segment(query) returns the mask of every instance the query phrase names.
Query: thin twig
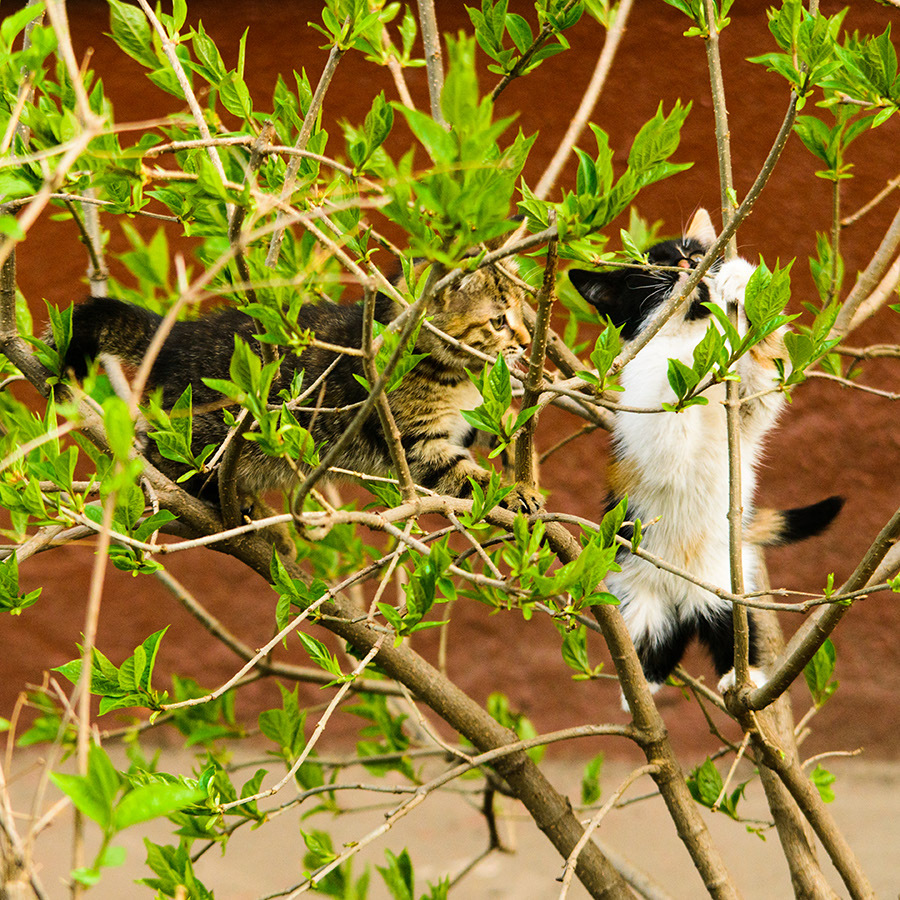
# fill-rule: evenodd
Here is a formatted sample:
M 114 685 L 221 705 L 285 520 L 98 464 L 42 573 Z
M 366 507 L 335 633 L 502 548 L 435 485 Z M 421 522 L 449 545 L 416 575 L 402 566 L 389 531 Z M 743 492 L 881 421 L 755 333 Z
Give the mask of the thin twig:
M 793 636 L 784 654 L 774 667 L 766 684 L 749 692 L 741 701 L 748 709 L 761 710 L 783 693 L 800 673 L 826 639 L 837 626 L 852 604 L 848 602 L 829 605 L 809 617 Z M 900 509 L 898 509 L 882 529 L 854 571 L 838 592 L 856 591 L 867 587 L 879 564 L 900 537 Z
M 824 803 L 817 789 L 803 772 L 795 756 L 780 746 L 773 735 L 763 732 L 759 719 L 751 711 L 741 717 L 745 731 L 754 732 L 757 737 L 755 744 L 767 767 L 775 771 L 812 827 L 841 877 L 853 900 L 874 900 L 875 894 L 854 853 Z
M 531 63 L 534 56 L 556 32 L 555 26 L 548 21 L 542 27 L 537 35 L 511 69 L 492 90 L 491 99 L 495 100 L 511 82 L 522 75 Z M 575 5 L 576 0 L 570 0 L 558 13 L 561 18 Z
M 154 574 L 193 617 L 214 637 L 245 661 L 253 659 L 256 655 L 255 651 L 229 631 L 225 625 L 208 610 L 188 591 L 186 587 L 165 569 L 157 569 Z M 258 660 L 256 665 L 260 672 L 295 681 L 325 685 L 334 682 L 333 676 L 318 668 L 304 667 L 278 662 L 265 657 Z M 351 683 L 350 690 L 389 695 L 400 695 L 400 689 L 390 681 L 358 678 Z
M 305 149 L 319 115 L 324 97 L 330 85 L 337 67 L 346 50 L 337 44 L 332 47 L 307 111 L 294 146 L 294 150 L 301 151 Z M 268 268 L 276 268 L 282 242 L 286 218 L 283 212 L 279 212 L 276 221 L 276 227 L 272 234 L 265 263 Z M 299 153 L 292 157 L 286 171 L 285 181 L 280 194 L 281 203 L 286 203 L 292 194 L 296 183 L 297 174 L 303 157 Z
M 654 764 L 646 764 L 631 772 L 613 792 L 604 804 L 592 818 L 586 827 L 582 837 L 566 861 L 563 875 L 560 880 L 562 881 L 562 888 L 559 895 L 559 900 L 565 900 L 568 894 L 577 859 L 583 847 L 604 818 L 614 807 L 617 802 L 629 787 L 641 777 L 647 774 L 658 774 L 659 768 Z
M 757 199 L 768 180 L 790 136 L 796 116 L 797 96 L 792 94 L 788 108 L 777 135 L 764 163 L 753 184 L 731 220 L 723 229 L 716 241 L 679 291 L 673 291 L 672 297 L 663 304 L 637 337 L 628 343 L 623 351 L 610 367 L 610 374 L 615 375 L 644 348 L 693 291 L 712 263 L 721 253 L 741 222 L 751 213 Z
M 544 370 L 550 321 L 556 296 L 555 283 L 558 258 L 558 243 L 554 238 L 548 245 L 542 288 L 537 297 L 537 312 L 532 340 L 528 371 L 524 383 L 524 393 L 521 406 L 526 409 L 536 406 L 540 398 L 544 380 Z M 536 413 L 525 423 L 518 436 L 515 455 L 515 477 L 517 482 L 535 489 L 537 484 L 537 475 L 534 462 L 535 450 L 534 435 L 538 417 Z
M 846 227 L 853 224 L 878 205 L 900 186 L 900 175 L 888 181 L 886 185 L 872 200 L 865 204 L 858 210 L 850 215 L 842 219 L 840 223 L 841 227 Z
M 384 823 L 356 842 L 336 858 L 315 872 L 306 880 L 290 891 L 268 896 L 276 897 L 288 894 L 288 900 L 315 887 L 328 874 L 366 846 L 391 829 L 398 820 L 408 814 L 424 801 L 429 794 L 474 768 L 481 766 L 508 755 L 559 741 L 588 736 L 592 734 L 622 734 L 628 730 L 626 726 L 601 726 L 581 726 L 511 743 L 479 754 L 445 772 L 418 788 L 414 796 L 400 804 L 386 818 Z
M 538 198 L 545 199 L 556 182 L 575 145 L 583 132 L 598 101 L 625 30 L 632 6 L 633 0 L 620 0 L 611 25 L 608 29 L 603 47 L 587 88 L 564 136 L 538 183 L 534 193 Z
M 359 675 L 377 654 L 385 637 L 381 635 L 371 649 L 350 674 L 347 681 L 342 682 L 334 697 L 318 721 L 313 733 L 298 756 L 282 779 L 269 789 L 241 799 L 221 804 L 218 808 L 218 812 L 225 812 L 232 808 L 264 799 L 276 793 L 292 780 L 297 772 L 312 752 L 331 716 L 340 704 L 350 688 L 350 682 Z
M 402 497 L 408 502 L 414 499 L 417 494 L 398 427 L 387 396 L 383 390 L 378 395 L 376 408 L 383 434 L 394 470 L 397 474 Z M 365 375 L 370 384 L 374 385 L 378 378 L 373 347 L 373 325 L 377 293 L 371 288 L 366 288 L 364 296 L 363 332 L 362 336 L 363 364 Z

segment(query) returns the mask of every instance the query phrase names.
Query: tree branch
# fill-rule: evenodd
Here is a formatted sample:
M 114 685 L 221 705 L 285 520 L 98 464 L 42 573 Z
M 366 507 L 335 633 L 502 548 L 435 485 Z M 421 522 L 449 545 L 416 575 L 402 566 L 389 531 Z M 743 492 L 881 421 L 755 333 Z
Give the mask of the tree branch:
M 825 805 L 816 788 L 803 772 L 794 754 L 780 744 L 774 736 L 763 732 L 761 722 L 753 713 L 747 712 L 740 719 L 746 731 L 753 731 L 757 737 L 754 743 L 758 755 L 771 770 L 775 771 L 806 817 L 839 873 L 853 900 L 873 900 L 876 896 L 855 855 Z
M 776 665 L 765 685 L 750 691 L 739 700 L 740 707 L 752 710 L 761 710 L 784 692 L 804 668 L 851 607 L 851 601 L 827 606 L 810 616 L 792 638 L 785 653 Z M 837 592 L 842 594 L 866 587 L 881 561 L 900 537 L 900 509 L 898 509 L 880 532 L 851 576 Z
M 321 109 L 324 97 L 330 85 L 336 69 L 346 50 L 333 45 L 305 116 L 294 147 L 298 152 L 305 149 Z M 269 248 L 265 263 L 268 268 L 275 268 L 280 251 L 286 219 L 284 212 L 279 212 L 276 221 L 276 226 L 270 240 Z M 292 157 L 288 165 L 284 184 L 280 196 L 280 200 L 283 204 L 288 202 L 293 192 L 297 175 L 303 157 L 299 153 Z
M 521 405 L 523 410 L 537 405 L 541 395 L 544 378 L 544 366 L 547 348 L 549 327 L 555 298 L 555 282 L 558 258 L 557 241 L 553 238 L 548 246 L 542 287 L 537 297 L 537 309 L 528 370 L 524 383 L 524 393 Z M 538 417 L 536 413 L 525 424 L 517 437 L 515 456 L 515 480 L 532 488 L 537 487 L 537 475 L 535 471 L 534 434 Z
M 610 374 L 616 374 L 646 346 L 691 293 L 706 273 L 714 260 L 719 256 L 739 225 L 751 213 L 757 199 L 768 180 L 790 136 L 796 116 L 797 95 L 792 94 L 788 108 L 776 138 L 762 167 L 753 184 L 731 220 L 723 229 L 718 238 L 699 265 L 693 271 L 679 292 L 673 292 L 673 296 L 663 304 L 637 337 L 629 343 L 610 368 Z
M 845 300 L 835 322 L 830 336 L 845 336 L 849 331 L 857 311 L 864 301 L 876 290 L 900 247 L 900 209 L 898 209 L 876 252 Z
M 441 46 L 435 11 L 434 0 L 417 0 L 419 15 L 420 29 L 423 41 L 432 118 L 441 125 L 446 124 L 441 109 L 441 98 L 444 81 Z
M 579 140 L 598 101 L 625 31 L 634 0 L 620 0 L 612 25 L 608 28 L 605 41 L 588 85 L 577 110 L 561 142 L 541 177 L 535 190 L 535 195 L 541 199 L 545 199 L 556 182 L 575 145 Z

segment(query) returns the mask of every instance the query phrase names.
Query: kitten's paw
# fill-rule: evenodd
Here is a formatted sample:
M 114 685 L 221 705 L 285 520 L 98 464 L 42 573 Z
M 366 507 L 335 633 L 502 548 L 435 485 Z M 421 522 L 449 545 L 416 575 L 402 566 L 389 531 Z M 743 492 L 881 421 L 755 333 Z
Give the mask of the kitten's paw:
M 544 497 L 537 489 L 518 483 L 514 488 L 503 500 L 501 504 L 504 508 L 514 512 L 521 512 L 530 515 L 542 509 L 544 505 Z
M 724 695 L 728 691 L 734 688 L 736 679 L 735 670 L 731 668 L 720 680 L 717 686 L 720 693 Z M 754 667 L 750 667 L 749 672 L 750 681 L 753 686 L 758 688 L 764 685 L 768 680 L 766 674 L 760 669 Z
M 258 532 L 261 537 L 273 544 L 280 556 L 287 561 L 292 561 L 296 558 L 297 548 L 291 531 L 287 523 L 280 522 L 263 527 Z M 257 520 L 271 517 L 276 514 L 272 508 L 258 497 L 253 497 L 240 511 L 245 524 L 250 524 Z
M 736 301 L 742 305 L 747 285 L 755 269 L 753 265 L 744 259 L 735 259 L 723 264 L 715 278 L 715 286 L 723 301 Z
M 620 692 L 620 699 L 621 707 L 624 712 L 631 713 L 631 710 L 626 698 L 624 692 Z M 661 688 L 663 683 L 659 682 L 648 682 L 648 686 L 650 690 L 651 694 L 656 694 Z

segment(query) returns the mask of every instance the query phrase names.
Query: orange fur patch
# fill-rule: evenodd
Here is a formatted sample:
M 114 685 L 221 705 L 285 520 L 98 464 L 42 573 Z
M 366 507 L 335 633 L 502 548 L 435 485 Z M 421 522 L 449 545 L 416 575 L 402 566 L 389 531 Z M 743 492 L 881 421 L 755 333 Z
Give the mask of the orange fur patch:
M 743 534 L 744 540 L 750 543 L 764 546 L 776 544 L 781 540 L 781 536 L 784 529 L 784 514 L 778 510 L 765 508 L 756 510 L 752 520 L 745 528 Z

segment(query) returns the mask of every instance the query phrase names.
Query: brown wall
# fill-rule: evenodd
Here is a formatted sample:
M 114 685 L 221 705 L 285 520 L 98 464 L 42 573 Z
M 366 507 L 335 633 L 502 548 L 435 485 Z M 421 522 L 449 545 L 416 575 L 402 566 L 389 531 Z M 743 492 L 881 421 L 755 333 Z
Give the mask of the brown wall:
M 837 491 L 849 499 L 838 523 L 823 537 L 769 554 L 773 584 L 819 591 L 831 571 L 839 584 L 897 505 L 900 444 L 890 401 L 814 380 L 799 389 L 771 443 L 761 477 L 760 502 L 776 506 L 802 505 Z M 636 129 L 654 113 L 661 99 L 668 110 L 676 97 L 694 104 L 676 160 L 696 163 L 690 171 L 646 190 L 638 200 L 639 211 L 676 232 L 698 206 L 718 208 L 718 182 L 703 42 L 683 38 L 684 20 L 662 2 L 639 1 L 594 120 L 608 131 L 620 165 Z M 502 690 L 544 730 L 584 722 L 622 718 L 615 684 L 573 682 L 559 657 L 557 632 L 545 618 L 524 623 L 518 614 L 488 615 L 487 607 L 463 602 L 453 612 L 449 674 L 480 700 L 491 690 Z M 857 605 L 835 634 L 841 690 L 817 718 L 809 749 L 866 747 L 873 755 L 894 756 L 900 720 L 899 606 L 891 595 L 879 595 Z M 0 715 L 8 715 L 23 681 L 39 681 L 43 670 L 73 658 L 83 619 L 93 547 L 87 542 L 34 558 L 22 567 L 23 587 L 46 586 L 39 602 L 20 617 L 0 619 Z M 234 671 L 234 657 L 211 641 L 154 580 L 109 571 L 98 644 L 114 660 L 122 660 L 148 633 L 172 623 L 160 653 L 157 684 L 173 669 L 212 686 Z M 319 3 L 233 3 L 191 0 L 191 16 L 199 16 L 233 67 L 239 36 L 248 24 L 247 77 L 258 106 L 267 104 L 277 74 L 305 67 L 314 82 L 323 64 L 322 37 L 304 26 L 318 15 Z M 805 258 L 815 250 L 815 233 L 830 227 L 830 185 L 814 176 L 817 165 L 795 137 L 739 238 L 741 252 L 751 259 L 762 253 L 770 263 L 795 257 L 793 311 L 812 291 Z M 722 43 L 738 195 L 750 185 L 781 122 L 788 101 L 783 80 L 744 60 L 773 48 L 761 2 L 737 3 Z M 517 123 L 526 133 L 541 132 L 524 175 L 534 185 L 574 112 L 604 39 L 600 27 L 585 22 L 571 34 L 572 51 L 548 61 L 537 73 L 513 85 L 500 100 L 499 113 L 521 110 Z M 273 594 L 258 578 L 217 554 L 199 551 L 170 558 L 170 570 L 248 643 L 261 644 L 271 633 Z M 92 66 L 101 74 L 120 121 L 151 118 L 177 108 L 174 99 L 149 88 L 141 69 L 100 33 L 108 29 L 106 3 L 77 0 L 68 4 L 77 54 L 93 48 Z M 84 295 L 85 258 L 68 225 L 43 221 L 19 251 L 20 286 L 40 316 L 41 298 L 62 306 Z M 605 434 L 593 434 L 552 459 L 543 473 L 549 507 L 597 518 L 604 493 Z M 843 184 L 844 209 L 852 211 L 871 198 L 897 170 L 897 119 L 857 143 L 855 178 Z M 340 66 L 326 106 L 332 153 L 340 154 L 339 118 L 360 122 L 379 84 L 372 83 L 377 71 L 349 53 Z M 863 267 L 897 206 L 893 199 L 843 234 L 847 277 Z M 699 754 L 715 746 L 697 709 L 668 688 L 665 716 L 679 746 Z M 898 315 L 883 312 L 852 337 L 853 345 L 900 341 Z M 872 4 L 857 3 L 848 13 L 847 26 L 880 34 L 890 13 Z M 571 417 L 551 410 L 541 419 L 539 441 L 546 448 L 576 426 Z M 462 2 L 438 3 L 442 30 L 450 33 L 469 26 Z M 896 367 L 874 361 L 867 368 L 866 383 L 897 390 Z M 249 712 L 275 690 L 260 685 L 244 693 L 238 707 Z M 408 72 L 416 101 L 427 107 L 423 69 Z M 413 644 L 430 659 L 436 658 L 436 634 L 425 631 Z M 111 250 L 124 250 L 124 238 L 113 228 Z M 513 1 L 510 7 L 530 15 L 533 4 Z M 708 673 L 705 660 L 691 656 L 695 669 Z M 626 752 L 621 745 L 604 744 L 606 753 Z M 561 183 L 572 184 L 575 169 L 568 167 Z M 798 620 L 784 616 L 785 629 L 792 632 Z M 156 226 L 136 221 L 146 235 Z M 837 10 L 835 3 L 822 3 L 827 14 Z M 398 125 L 398 147 L 408 140 Z M 598 640 L 592 652 L 605 658 Z M 803 709 L 805 690 L 795 689 Z

